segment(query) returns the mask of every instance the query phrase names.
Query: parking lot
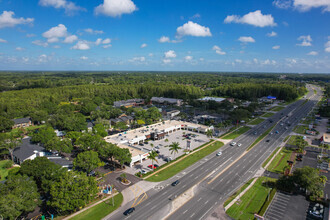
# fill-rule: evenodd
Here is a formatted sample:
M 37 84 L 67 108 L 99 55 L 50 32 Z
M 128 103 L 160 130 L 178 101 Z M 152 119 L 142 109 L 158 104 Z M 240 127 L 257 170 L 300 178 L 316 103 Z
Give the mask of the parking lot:
M 305 198 L 304 196 L 300 195 L 292 195 L 280 192 L 277 192 L 271 203 L 268 208 L 264 216 L 266 220 L 280 220 L 285 219 L 287 220 L 306 219 L 309 205 L 309 203 Z
M 142 147 L 149 150 L 153 149 L 159 151 L 157 159 L 154 163 L 160 166 L 165 163 L 166 163 L 165 158 L 170 157 L 173 159 L 185 153 L 184 150 L 188 148 L 187 143 L 188 140 L 190 141 L 190 151 L 210 141 L 210 139 L 205 134 L 184 130 L 180 130 L 165 136 L 165 138 L 161 140 L 149 141 L 148 144 L 143 144 L 143 146 L 139 145 L 135 147 Z M 137 163 L 131 167 L 126 168 L 125 172 L 129 173 L 134 174 L 138 172 L 142 169 L 148 172 L 153 170 L 147 166 L 152 164 L 151 160 L 146 159 L 141 163 Z M 168 146 L 174 142 L 178 142 L 181 148 L 175 155 L 171 153 Z M 182 136 L 187 134 L 191 134 L 196 137 L 190 136 L 190 139 L 184 137 Z M 165 140 L 168 139 L 168 141 Z M 152 145 L 150 145 L 153 144 L 153 148 Z

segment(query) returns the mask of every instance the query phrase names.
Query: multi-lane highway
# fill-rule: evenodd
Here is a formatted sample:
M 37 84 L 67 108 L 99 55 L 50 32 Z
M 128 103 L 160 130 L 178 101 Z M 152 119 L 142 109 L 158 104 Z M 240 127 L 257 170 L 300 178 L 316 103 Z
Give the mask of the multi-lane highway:
M 111 216 L 111 219 L 121 219 L 125 218 L 140 219 L 161 219 L 168 215 L 167 219 L 185 219 L 189 218 L 198 219 L 202 219 L 208 216 L 217 207 L 224 202 L 229 195 L 230 195 L 246 181 L 252 177 L 260 168 L 263 162 L 291 131 L 294 127 L 313 107 L 320 98 L 320 91 L 315 87 L 309 87 L 309 92 L 306 98 L 311 100 L 305 103 L 301 100 L 291 104 L 271 117 L 270 120 L 266 120 L 239 137 L 233 141 L 243 144 L 241 147 L 226 145 L 222 148 L 222 155 L 218 157 L 214 155 L 210 155 L 203 160 L 186 169 L 180 177 L 180 184 L 174 187 L 168 184 L 160 191 L 151 190 L 147 192 L 149 198 L 137 206 L 135 211 L 128 217 L 123 216 L 122 212 L 133 204 L 129 203 Z M 180 195 L 197 184 L 194 197 L 187 202 L 174 212 L 169 215 L 172 205 L 173 199 Z M 278 131 L 278 134 L 269 135 L 263 140 L 249 151 L 245 150 L 262 134 L 274 125 L 273 131 Z M 312 89 L 316 89 L 319 92 L 315 95 Z M 172 177 L 167 183 L 177 178 Z M 289 122 L 292 126 L 287 126 Z

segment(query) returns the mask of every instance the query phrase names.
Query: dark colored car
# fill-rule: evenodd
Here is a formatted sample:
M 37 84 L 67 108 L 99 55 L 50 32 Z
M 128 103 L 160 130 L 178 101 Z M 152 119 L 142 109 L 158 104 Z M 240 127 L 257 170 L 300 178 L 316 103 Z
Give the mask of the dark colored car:
M 156 164 L 155 165 L 154 163 L 154 167 L 157 168 L 160 166 Z
M 123 213 L 123 214 L 127 216 L 130 215 L 134 210 L 135 212 L 135 208 L 133 207 L 128 209 Z
M 141 146 L 144 146 L 144 144 L 142 143 L 138 144 Z
M 267 141 L 266 139 L 266 142 L 270 142 L 269 138 Z
M 179 184 L 180 182 L 181 181 L 177 180 L 170 185 L 175 186 Z

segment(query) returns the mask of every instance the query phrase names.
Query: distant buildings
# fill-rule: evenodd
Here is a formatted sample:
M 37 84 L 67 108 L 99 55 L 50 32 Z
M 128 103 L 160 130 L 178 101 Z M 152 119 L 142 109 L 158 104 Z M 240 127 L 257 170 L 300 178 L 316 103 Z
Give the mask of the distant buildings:
M 28 127 L 32 125 L 32 122 L 30 118 L 28 117 L 25 118 L 13 119 L 14 123 L 14 127 L 13 125 L 12 129 L 19 128 L 23 128 Z
M 180 111 L 178 110 L 173 110 L 166 113 L 166 114 L 168 118 L 172 118 L 180 114 Z
M 325 132 L 321 138 L 321 143 L 324 144 L 329 144 L 330 146 L 330 134 L 326 133 Z
M 114 103 L 114 107 L 118 107 L 118 108 L 123 106 L 127 108 L 136 106 L 140 106 L 145 104 L 144 99 L 128 99 L 130 100 L 126 100 L 116 101 Z
M 173 105 L 180 106 L 183 104 L 183 100 L 181 99 L 168 98 L 160 97 L 152 97 L 151 100 L 151 102 L 155 103 L 164 104 L 169 104 Z
M 117 118 L 113 119 L 110 119 L 110 123 L 113 124 L 115 124 L 119 122 L 123 122 L 127 125 L 133 123 L 134 119 L 132 116 L 128 116 L 125 114 L 123 114 Z
M 204 102 L 210 101 L 214 101 L 218 103 L 220 103 L 224 101 L 225 100 L 227 99 L 225 98 L 211 97 L 204 97 L 197 100 L 201 101 L 205 101 Z

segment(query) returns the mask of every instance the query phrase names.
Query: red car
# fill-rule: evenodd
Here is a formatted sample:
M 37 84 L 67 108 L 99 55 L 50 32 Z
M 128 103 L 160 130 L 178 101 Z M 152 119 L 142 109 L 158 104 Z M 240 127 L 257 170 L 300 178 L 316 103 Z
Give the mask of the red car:
M 148 168 L 153 169 L 155 169 L 159 166 L 157 165 L 148 165 Z

